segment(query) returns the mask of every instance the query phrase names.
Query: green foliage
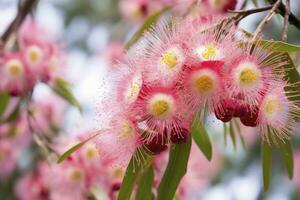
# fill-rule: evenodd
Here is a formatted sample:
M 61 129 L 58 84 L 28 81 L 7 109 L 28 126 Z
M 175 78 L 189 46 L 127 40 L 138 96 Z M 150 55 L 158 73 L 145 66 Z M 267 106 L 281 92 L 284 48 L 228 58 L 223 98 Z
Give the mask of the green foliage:
M 272 147 L 269 143 L 263 142 L 262 141 L 261 148 L 261 158 L 262 164 L 263 182 L 264 190 L 265 192 L 269 190 L 270 185 L 271 173 L 272 153 Z
M 9 94 L 5 93 L 6 92 L 1 92 L 0 95 L 0 117 L 2 116 L 5 111 L 7 106 L 9 103 L 10 98 Z
M 61 163 L 63 161 L 69 156 L 84 145 L 86 143 L 100 134 L 101 133 L 98 133 L 94 135 L 75 145 L 70 148 L 61 155 L 59 157 L 57 161 L 57 163 Z
M 146 169 L 146 175 L 148 170 L 152 165 L 151 166 L 152 161 L 152 157 L 150 155 L 144 154 L 145 162 L 141 162 L 137 163 L 135 156 L 134 154 L 126 170 L 125 175 L 122 182 L 120 190 L 118 196 L 118 200 L 129 200 L 133 191 L 135 185 L 138 180 L 138 179 L 145 169 Z M 143 183 L 147 186 L 149 186 L 149 180 L 143 180 L 148 183 Z M 150 173 L 149 177 L 151 175 Z M 147 179 L 149 178 L 150 179 L 148 176 Z
M 69 103 L 79 109 L 80 113 L 82 110 L 80 104 L 76 98 L 74 96 L 71 90 L 70 86 L 68 82 L 60 78 L 56 78 L 58 79 L 55 79 L 54 84 L 52 88 L 55 92 Z
M 158 193 L 157 200 L 172 200 L 176 192 L 178 186 L 183 176 L 186 174 L 188 161 L 191 148 L 191 138 L 189 138 L 188 142 L 184 144 L 174 145 L 171 146 L 170 149 L 168 164 L 158 188 Z
M 277 143 L 279 143 L 279 148 L 284 165 L 286 169 L 288 175 L 291 180 L 293 177 L 294 165 L 293 148 L 291 142 L 289 140 L 281 141 L 281 140 Z
M 143 174 L 141 174 L 141 178 L 140 178 L 136 194 L 135 199 L 138 200 L 152 200 L 152 189 L 154 177 L 154 174 L 152 164 L 150 164 L 148 168 L 145 169 Z
M 210 139 L 206 130 L 201 121 L 195 118 L 191 124 L 191 131 L 192 137 L 195 142 L 199 148 L 203 153 L 205 156 L 209 161 L 212 159 L 212 145 Z

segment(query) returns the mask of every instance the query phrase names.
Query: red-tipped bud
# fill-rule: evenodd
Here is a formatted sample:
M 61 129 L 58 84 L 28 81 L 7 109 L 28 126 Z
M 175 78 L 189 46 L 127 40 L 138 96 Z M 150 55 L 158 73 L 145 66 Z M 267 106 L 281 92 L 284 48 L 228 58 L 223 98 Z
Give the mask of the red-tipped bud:
M 156 136 L 149 141 L 144 143 L 144 145 L 152 154 L 156 155 L 162 152 L 167 149 L 167 139 L 162 135 L 160 134 Z
M 172 129 L 170 135 L 170 139 L 172 143 L 177 144 L 182 144 L 187 142 L 189 137 L 190 137 L 190 131 L 185 128 L 180 128 L 176 129 Z

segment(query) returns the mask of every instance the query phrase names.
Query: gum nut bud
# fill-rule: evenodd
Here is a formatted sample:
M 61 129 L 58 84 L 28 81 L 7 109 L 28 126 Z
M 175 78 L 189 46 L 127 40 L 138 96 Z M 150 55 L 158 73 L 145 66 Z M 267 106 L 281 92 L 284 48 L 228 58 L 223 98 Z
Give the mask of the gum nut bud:
M 237 117 L 240 118 L 244 116 L 247 111 L 247 106 L 245 104 L 237 103 L 237 104 L 234 111 L 233 116 L 233 117 Z
M 223 8 L 223 12 L 224 10 L 225 12 L 229 10 L 235 10 L 237 4 L 237 0 L 228 0 L 228 1 Z
M 151 151 L 152 154 L 156 155 L 162 152 L 167 149 L 167 140 L 164 136 L 160 135 L 158 135 L 154 137 L 149 141 L 145 141 L 144 144 L 146 148 L 150 151 Z
M 224 100 L 222 100 L 221 103 L 223 107 L 223 111 L 215 111 L 215 114 L 216 118 L 224 122 L 228 122 L 232 119 L 235 108 L 234 107 L 234 102 L 232 100 L 228 99 Z
M 119 181 L 117 181 L 113 183 L 111 187 L 111 190 L 114 191 L 118 191 L 119 190 L 121 186 L 121 182 Z
M 190 136 L 190 132 L 186 128 L 182 128 L 174 129 L 174 127 L 171 131 L 170 138 L 171 142 L 175 144 L 181 144 L 186 143 L 188 139 Z
M 240 121 L 246 126 L 252 127 L 256 127 L 258 124 L 257 117 L 258 119 L 258 111 L 259 110 L 255 109 L 251 111 L 250 109 L 247 109 L 247 113 L 246 111 L 245 113 L 241 118 L 240 116 Z

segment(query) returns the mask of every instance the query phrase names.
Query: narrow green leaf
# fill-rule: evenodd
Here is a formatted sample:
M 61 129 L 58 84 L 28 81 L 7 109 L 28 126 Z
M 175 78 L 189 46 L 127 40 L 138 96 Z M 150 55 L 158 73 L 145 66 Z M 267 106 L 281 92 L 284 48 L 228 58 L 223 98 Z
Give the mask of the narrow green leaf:
M 129 49 L 134 43 L 136 43 L 143 34 L 146 31 L 156 22 L 157 22 L 161 15 L 170 9 L 170 7 L 166 7 L 162 9 L 148 17 L 143 24 L 134 34 L 131 38 L 126 44 L 125 47 L 125 49 Z
M 229 126 L 229 131 L 230 137 L 232 141 L 232 143 L 234 147 L 235 151 L 237 147 L 235 134 L 233 125 L 232 121 L 230 121 Z
M 270 45 L 272 46 L 272 50 L 278 52 L 299 52 L 300 50 L 300 46 L 286 43 L 281 41 L 262 40 L 258 42 L 262 43 L 260 44 L 263 46 L 268 45 L 266 46 Z
M 86 143 L 100 134 L 101 133 L 97 133 L 81 142 L 73 146 L 66 151 L 61 155 L 59 157 L 57 161 L 57 163 L 61 163 L 63 161 L 69 156 L 84 145 Z
M 287 171 L 287 173 L 290 179 L 294 178 L 293 177 L 294 164 L 293 155 L 293 150 L 291 142 L 288 140 L 284 140 L 286 141 L 279 141 L 279 147 L 284 164 Z
M 9 102 L 10 97 L 9 94 L 3 92 L 1 93 L 0 94 L 0 117 L 1 117 L 3 113 L 4 113 Z
M 262 168 L 263 178 L 263 182 L 264 190 L 265 192 L 269 190 L 270 183 L 271 171 L 272 153 L 272 146 L 270 146 L 270 144 L 263 142 L 262 141 L 261 150 Z
M 187 166 L 190 152 L 191 148 L 191 138 L 189 138 L 188 142 L 184 144 L 174 145 L 170 146 L 170 151 L 168 163 L 162 179 L 159 185 L 158 189 L 158 193 L 157 200 L 172 200 L 176 192 L 176 190 L 182 178 L 185 174 L 187 170 Z
M 223 123 L 223 129 L 224 137 L 224 141 L 225 147 L 227 144 L 227 139 L 228 131 L 227 124 L 225 123 Z
M 4 122 L 12 122 L 13 121 L 19 116 L 20 112 L 20 105 L 21 107 L 20 103 L 19 103 L 12 112 L 7 118 L 7 119 L 4 120 Z
M 135 200 L 152 200 L 152 189 L 154 177 L 154 174 L 152 164 L 147 168 L 146 168 L 140 179 L 138 184 L 138 188 L 136 194 Z
M 212 145 L 210 139 L 206 130 L 201 121 L 195 118 L 194 119 L 191 124 L 191 128 L 192 136 L 195 142 L 199 148 L 203 153 L 208 160 L 210 161 L 212 157 Z
M 252 0 L 252 1 L 256 8 L 257 6 L 258 8 L 258 0 Z
M 64 80 L 60 78 L 57 78 L 54 83 L 53 87 L 52 88 L 56 93 L 69 103 L 74 106 L 78 108 L 81 113 L 82 110 L 80 104 L 73 94 L 71 89 L 69 83 Z
M 118 200 L 130 200 L 131 195 L 134 188 L 134 186 L 143 170 L 145 168 L 149 167 L 150 164 L 151 166 L 152 158 L 150 155 L 146 154 L 145 153 L 144 157 L 146 160 L 146 162 L 137 164 L 134 156 L 132 157 L 130 162 L 126 170 L 125 175 L 122 182 L 120 190 L 118 196 Z
M 243 135 L 242 136 L 240 125 L 236 119 L 233 119 L 233 124 L 236 129 L 238 134 L 243 148 L 245 149 L 246 147 L 246 145 Z

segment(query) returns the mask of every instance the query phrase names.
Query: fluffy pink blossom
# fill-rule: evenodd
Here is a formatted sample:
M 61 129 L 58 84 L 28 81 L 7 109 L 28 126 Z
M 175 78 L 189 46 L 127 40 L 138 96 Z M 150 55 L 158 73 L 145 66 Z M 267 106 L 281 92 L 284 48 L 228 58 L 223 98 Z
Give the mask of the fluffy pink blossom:
M 4 54 L 1 58 L 0 63 L 0 76 L 2 77 L 0 81 L 0 90 L 4 91 L 8 91 L 12 96 L 19 96 L 23 94 L 30 89 L 31 89 L 34 83 L 34 80 L 30 79 L 28 75 L 29 70 L 20 53 L 16 53 L 4 52 Z
M 36 172 L 30 172 L 22 176 L 18 181 L 15 187 L 15 190 L 17 195 L 20 200 L 42 200 L 49 199 L 49 188 L 46 177 L 47 173 L 49 173 L 49 166 L 47 163 L 41 162 L 38 165 Z
M 259 107 L 258 120 L 257 118 L 260 129 L 260 131 L 264 139 L 270 142 L 272 142 L 275 136 L 279 138 L 286 138 L 288 139 L 295 129 L 296 119 L 300 114 L 298 106 L 293 101 L 288 99 L 290 93 L 286 93 L 284 89 L 287 86 L 285 82 L 281 81 L 271 87 L 263 98 L 261 103 Z

